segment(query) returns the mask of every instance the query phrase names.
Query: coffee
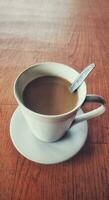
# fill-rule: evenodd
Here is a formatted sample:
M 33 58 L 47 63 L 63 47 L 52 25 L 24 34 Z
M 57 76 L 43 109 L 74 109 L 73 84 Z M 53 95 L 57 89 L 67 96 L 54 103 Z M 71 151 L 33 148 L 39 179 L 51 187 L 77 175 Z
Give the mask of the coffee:
M 41 114 L 50 115 L 56 115 L 65 113 L 71 110 L 76 106 L 78 98 L 78 92 L 72 93 L 71 94 L 68 88 L 71 83 L 68 81 L 62 78 L 53 76 L 43 76 L 45 77 L 40 77 L 34 80 L 33 80 L 29 83 L 28 83 L 23 92 L 23 101 L 25 106 L 33 111 L 34 111 Z

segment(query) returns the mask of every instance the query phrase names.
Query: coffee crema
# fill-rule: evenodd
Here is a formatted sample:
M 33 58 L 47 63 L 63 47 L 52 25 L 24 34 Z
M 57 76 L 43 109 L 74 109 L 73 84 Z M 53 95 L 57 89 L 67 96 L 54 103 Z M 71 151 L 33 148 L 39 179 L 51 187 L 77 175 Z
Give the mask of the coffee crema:
M 26 107 L 33 111 L 41 114 L 50 115 L 57 115 L 65 113 L 71 110 L 76 107 L 78 99 L 78 94 L 77 92 L 71 93 L 68 88 L 69 87 L 71 83 L 68 81 L 62 78 L 53 76 L 45 76 L 34 79 L 29 83 L 28 83 L 23 92 L 23 102 Z

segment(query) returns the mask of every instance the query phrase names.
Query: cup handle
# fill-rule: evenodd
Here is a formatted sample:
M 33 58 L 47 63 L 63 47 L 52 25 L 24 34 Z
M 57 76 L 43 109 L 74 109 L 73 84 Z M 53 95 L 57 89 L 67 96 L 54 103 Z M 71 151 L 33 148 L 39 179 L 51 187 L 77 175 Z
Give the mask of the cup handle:
M 71 126 L 80 122 L 85 121 L 83 120 L 88 120 L 98 116 L 104 113 L 106 109 L 106 103 L 103 97 L 96 95 L 88 94 L 90 95 L 87 95 L 85 100 L 84 103 L 84 104 L 88 102 L 96 102 L 101 104 L 99 107 L 93 110 L 88 112 L 75 117 L 75 118 L 72 123 Z

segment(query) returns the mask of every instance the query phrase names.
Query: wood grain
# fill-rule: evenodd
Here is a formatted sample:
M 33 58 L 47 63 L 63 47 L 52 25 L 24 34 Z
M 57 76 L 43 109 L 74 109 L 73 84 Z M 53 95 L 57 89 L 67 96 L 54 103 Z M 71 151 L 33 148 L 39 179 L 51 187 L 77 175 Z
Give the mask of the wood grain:
M 9 132 L 9 121 L 14 110 L 16 106 L 9 105 L 1 106 L 2 122 L 2 135 L 0 145 L 0 180 L 0 199 L 16 199 L 27 199 L 25 200 L 34 199 L 49 199 L 47 200 L 56 199 L 62 199 L 66 200 L 75 199 L 109 199 L 109 178 L 108 174 L 109 160 L 109 144 L 92 144 L 86 143 L 84 147 L 78 155 L 66 162 L 60 164 L 52 165 L 44 165 L 36 164 L 26 159 L 19 154 L 15 149 L 10 139 Z
M 108 87 L 109 83 L 109 75 L 108 71 L 109 65 L 109 0 L 91 0 L 93 1 L 85 0 L 84 1 L 78 0 L 51 0 L 30 0 L 21 0 L 17 1 L 1 0 L 0 3 L 0 119 L 1 123 L 0 130 L 0 200 L 56 200 L 60 199 L 67 200 L 109 200 L 109 125 L 108 121 L 109 117 L 109 111 L 108 107 L 109 103 Z M 94 62 L 96 63 L 96 70 L 87 78 L 88 93 L 94 93 L 102 95 L 106 99 L 107 105 L 107 111 L 103 116 L 89 121 L 89 134 L 85 145 L 81 151 L 73 158 L 63 163 L 55 165 L 41 165 L 30 161 L 21 156 L 14 147 L 9 136 L 9 125 L 11 117 L 17 105 L 13 93 L 13 84 L 17 75 L 28 66 L 37 62 L 42 62 L 45 61 L 52 61 L 64 63 L 80 71 L 89 63 Z M 94 105 L 89 105 L 84 109 L 87 110 L 92 109 Z

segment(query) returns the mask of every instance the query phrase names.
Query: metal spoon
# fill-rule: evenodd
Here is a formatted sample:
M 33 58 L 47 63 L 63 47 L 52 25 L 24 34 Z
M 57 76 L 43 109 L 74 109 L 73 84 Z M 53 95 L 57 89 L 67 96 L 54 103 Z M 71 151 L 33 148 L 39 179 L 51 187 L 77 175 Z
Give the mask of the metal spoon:
M 96 66 L 93 62 L 92 64 L 88 65 L 79 75 L 72 84 L 71 84 L 69 88 L 70 92 L 75 92 L 83 82 L 85 79 L 89 74 L 95 67 Z

